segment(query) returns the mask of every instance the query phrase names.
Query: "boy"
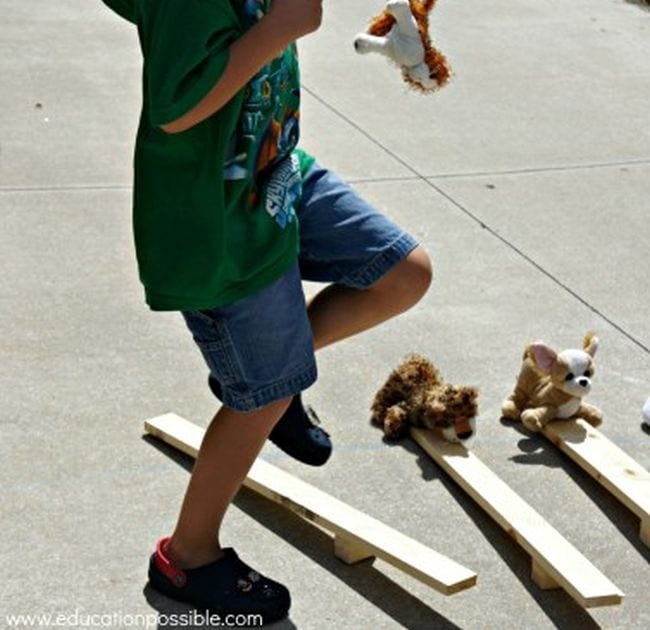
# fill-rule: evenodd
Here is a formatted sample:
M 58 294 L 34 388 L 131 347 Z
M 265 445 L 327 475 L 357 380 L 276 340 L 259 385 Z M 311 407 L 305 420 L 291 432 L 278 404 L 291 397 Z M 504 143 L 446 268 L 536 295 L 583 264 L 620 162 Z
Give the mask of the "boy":
M 210 387 L 223 403 L 209 426 L 196 461 L 173 535 L 159 541 L 150 562 L 149 576 L 152 586 L 170 597 L 223 614 L 262 614 L 266 623 L 288 615 L 290 596 L 286 587 L 255 572 L 219 542 L 219 530 L 225 512 L 267 437 L 299 460 L 314 465 L 324 464 L 332 448 L 326 433 L 312 424 L 302 405 L 299 394 L 316 380 L 315 350 L 373 326 L 411 307 L 426 292 L 432 276 L 428 256 L 415 240 L 360 199 L 352 189 L 297 148 L 299 121 L 299 82 L 295 41 L 321 26 L 321 0 L 103 0 L 119 14 L 137 24 L 143 55 L 143 107 L 136 141 L 134 193 L 134 231 L 139 270 L 148 305 L 154 310 L 180 310 L 210 369 Z M 306 305 L 300 279 L 331 283 Z

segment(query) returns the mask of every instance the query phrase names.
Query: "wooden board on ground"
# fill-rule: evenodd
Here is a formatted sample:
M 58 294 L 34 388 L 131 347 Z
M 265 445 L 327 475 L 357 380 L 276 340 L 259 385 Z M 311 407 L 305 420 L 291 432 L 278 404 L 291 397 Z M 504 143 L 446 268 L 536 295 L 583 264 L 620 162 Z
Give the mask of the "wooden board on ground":
M 640 518 L 640 537 L 645 546 L 650 546 L 650 473 L 600 432 L 582 419 L 550 422 L 543 430 L 544 435 L 600 483 L 630 510 Z
M 258 493 L 334 534 L 334 554 L 348 564 L 374 557 L 379 558 L 444 594 L 450 595 L 475 585 L 477 577 L 475 573 L 379 521 L 280 469 L 258 458 L 249 472 L 244 485 Z M 202 428 L 171 412 L 145 422 L 145 431 L 189 455 L 196 458 L 204 433 Z
M 443 469 L 515 540 L 519 543 L 532 559 L 532 579 L 543 589 L 562 588 L 584 608 L 620 604 L 624 594 L 540 515 L 477 458 L 461 444 L 451 444 L 435 436 L 429 431 L 413 428 L 410 435 L 432 458 Z

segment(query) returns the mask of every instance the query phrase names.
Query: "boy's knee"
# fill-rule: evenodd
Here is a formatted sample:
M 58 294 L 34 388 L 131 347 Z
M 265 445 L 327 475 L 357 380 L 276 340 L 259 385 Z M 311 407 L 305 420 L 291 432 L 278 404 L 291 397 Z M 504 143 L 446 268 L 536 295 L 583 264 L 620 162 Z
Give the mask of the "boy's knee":
M 415 304 L 425 295 L 431 284 L 433 277 L 432 263 L 428 254 L 422 246 L 418 246 L 402 260 L 392 270 L 379 284 L 382 289 L 391 295 L 392 300 L 399 303 L 401 310 L 406 310 Z
M 426 250 L 421 246 L 417 246 L 407 257 L 409 278 L 413 284 L 415 290 L 418 295 L 418 299 L 426 293 L 432 283 L 433 277 L 433 271 L 432 262 Z
M 421 246 L 418 246 L 410 252 L 406 258 L 401 261 L 397 268 L 399 275 L 395 280 L 399 283 L 400 289 L 410 306 L 416 303 L 425 295 L 431 284 L 433 277 L 433 272 L 431 260 L 425 249 Z

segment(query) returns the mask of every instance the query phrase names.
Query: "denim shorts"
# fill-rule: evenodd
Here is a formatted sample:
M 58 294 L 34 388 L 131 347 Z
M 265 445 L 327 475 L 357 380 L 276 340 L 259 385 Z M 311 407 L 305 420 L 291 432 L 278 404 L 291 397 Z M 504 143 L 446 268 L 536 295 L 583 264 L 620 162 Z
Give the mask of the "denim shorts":
M 315 383 L 317 373 L 311 328 L 307 315 L 301 280 L 339 284 L 360 289 L 368 288 L 393 267 L 418 245 L 416 240 L 366 202 L 348 185 L 332 172 L 315 164 L 305 176 L 300 204 L 296 210 L 300 228 L 300 251 L 297 264 L 276 281 L 258 292 L 228 305 L 212 309 L 182 312 L 184 319 L 203 355 L 212 375 L 221 385 L 223 403 L 230 408 L 244 412 L 258 409 L 275 401 L 295 395 Z

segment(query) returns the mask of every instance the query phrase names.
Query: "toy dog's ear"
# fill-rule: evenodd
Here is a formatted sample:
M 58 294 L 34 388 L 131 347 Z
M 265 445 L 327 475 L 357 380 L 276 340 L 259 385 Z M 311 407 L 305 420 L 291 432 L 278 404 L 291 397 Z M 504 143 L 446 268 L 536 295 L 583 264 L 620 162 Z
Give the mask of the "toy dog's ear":
M 547 345 L 542 342 L 534 342 L 529 347 L 529 355 L 538 369 L 546 374 L 550 373 L 557 359 L 557 353 Z
M 478 395 L 478 391 L 475 387 L 469 386 L 463 386 L 461 390 L 464 402 L 471 402 L 476 401 Z
M 599 342 L 598 338 L 593 331 L 589 331 L 586 335 L 583 341 L 583 350 L 593 358 L 598 348 Z

